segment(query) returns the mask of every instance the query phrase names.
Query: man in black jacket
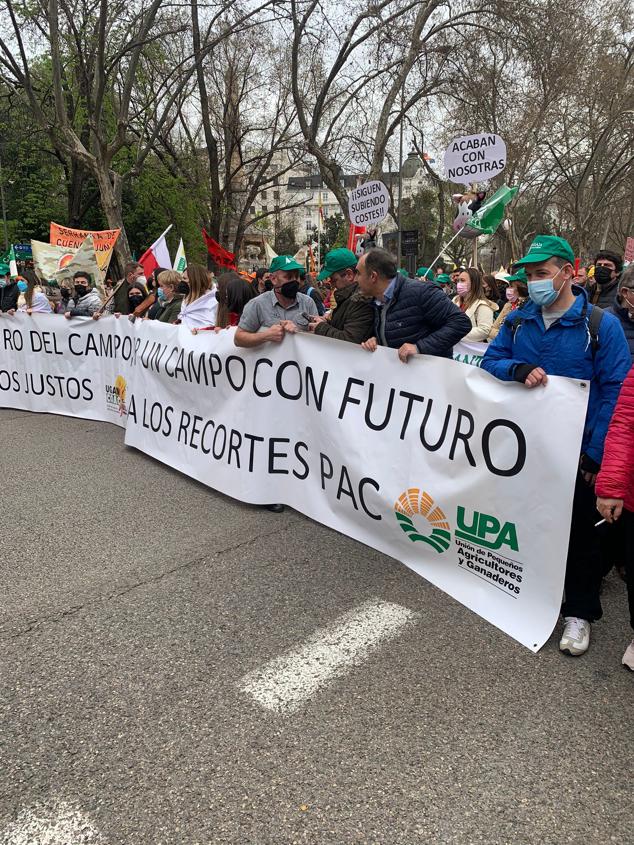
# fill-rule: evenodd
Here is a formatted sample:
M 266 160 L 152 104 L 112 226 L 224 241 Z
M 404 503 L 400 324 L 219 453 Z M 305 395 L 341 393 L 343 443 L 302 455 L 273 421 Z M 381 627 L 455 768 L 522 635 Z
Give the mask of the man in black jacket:
M 319 282 L 329 277 L 335 293 L 336 306 L 328 318 L 322 316 L 312 317 L 308 329 L 318 335 L 359 344 L 369 339 L 374 332 L 374 309 L 369 299 L 360 293 L 356 279 L 357 256 L 350 250 L 342 248 L 330 251 L 325 257 L 324 266 L 318 277 Z
M 623 260 L 621 256 L 608 250 L 602 250 L 595 256 L 594 285 L 589 291 L 589 302 L 605 309 L 613 305 L 619 289 L 619 277 L 623 268 Z
M 375 310 L 375 335 L 362 345 L 367 351 L 374 351 L 380 345 L 397 349 L 400 360 L 405 363 L 415 354 L 426 354 L 441 357 L 452 357 L 452 349 L 472 328 L 469 318 L 435 285 L 425 284 L 397 275 L 397 266 L 389 252 L 374 248 L 360 258 L 357 265 L 357 277 L 360 292 L 373 298 Z
M 10 276 L 10 270 L 9 265 L 0 262 L 0 312 L 7 312 L 10 310 L 16 310 L 19 294 L 19 290 L 17 285 L 17 281 L 11 281 Z

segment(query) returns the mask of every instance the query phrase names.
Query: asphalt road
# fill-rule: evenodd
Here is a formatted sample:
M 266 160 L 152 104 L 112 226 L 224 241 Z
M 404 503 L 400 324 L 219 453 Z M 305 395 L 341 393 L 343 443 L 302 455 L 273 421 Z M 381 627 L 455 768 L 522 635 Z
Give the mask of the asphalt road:
M 377 843 L 381 845 L 620 843 L 634 842 L 632 787 L 634 677 L 619 665 L 629 635 L 623 584 L 611 575 L 604 590 L 605 619 L 595 626 L 591 651 L 579 660 L 559 655 L 556 636 L 535 656 L 395 561 L 288 510 L 279 516 L 228 499 L 123 446 L 123 432 L 107 424 L 4 410 L 0 412 L 2 448 L 2 594 L 0 621 L 0 838 L 2 845 L 162 844 L 227 843 L 262 845 Z M 412 611 L 406 624 L 287 713 L 269 710 L 243 691 L 243 679 L 365 604 L 378 602 Z

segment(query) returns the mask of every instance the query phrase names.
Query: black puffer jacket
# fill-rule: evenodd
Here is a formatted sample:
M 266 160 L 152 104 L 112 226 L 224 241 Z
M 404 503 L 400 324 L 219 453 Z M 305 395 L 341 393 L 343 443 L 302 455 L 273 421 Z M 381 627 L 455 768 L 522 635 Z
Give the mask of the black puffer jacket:
M 0 311 L 7 312 L 12 309 L 17 309 L 17 305 L 19 294 L 19 290 L 16 281 L 8 284 L 4 287 L 0 288 Z
M 627 341 L 632 358 L 632 362 L 634 365 L 634 320 L 630 319 L 629 314 L 629 310 L 621 304 L 619 302 L 617 297 L 612 306 L 607 310 L 617 316 L 620 322 Z
M 398 348 L 405 343 L 415 344 L 420 353 L 442 357 L 452 357 L 452 349 L 472 328 L 469 318 L 435 285 L 427 284 L 397 276 L 392 298 L 382 306 L 375 305 L 375 335 L 380 345 Z

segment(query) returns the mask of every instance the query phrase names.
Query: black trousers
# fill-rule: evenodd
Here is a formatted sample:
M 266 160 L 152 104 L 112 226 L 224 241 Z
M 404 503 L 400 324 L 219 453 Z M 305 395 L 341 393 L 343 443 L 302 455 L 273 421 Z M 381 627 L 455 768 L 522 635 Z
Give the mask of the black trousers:
M 565 597 L 561 611 L 563 616 L 578 617 L 592 622 L 601 618 L 602 614 L 600 592 L 603 570 L 600 538 L 595 524 L 602 518 L 596 509 L 596 498 L 594 487 L 586 483 L 579 471 L 577 477 L 574 494 L 565 582 Z
M 634 630 L 634 513 L 628 510 L 624 510 L 619 522 L 623 522 L 625 533 L 625 546 L 626 552 L 624 561 L 627 592 L 630 618 L 630 625 Z

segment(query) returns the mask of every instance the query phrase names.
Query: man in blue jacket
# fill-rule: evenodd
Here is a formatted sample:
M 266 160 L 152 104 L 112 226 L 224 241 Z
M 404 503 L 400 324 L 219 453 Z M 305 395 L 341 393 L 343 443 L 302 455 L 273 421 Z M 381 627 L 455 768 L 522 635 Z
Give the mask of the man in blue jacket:
M 405 363 L 415 354 L 424 354 L 442 357 L 452 357 L 452 349 L 472 328 L 469 318 L 434 284 L 423 284 L 419 281 L 406 278 L 397 273 L 396 264 L 389 252 L 375 247 L 361 256 L 357 265 L 357 279 L 361 293 L 372 298 L 375 309 L 375 336 L 361 344 L 364 349 L 375 351 L 378 345 L 386 346 L 397 349 L 400 360 Z
M 569 244 L 562 238 L 538 235 L 532 243 L 526 256 L 514 265 L 525 267 L 530 300 L 508 316 L 497 337 L 489 346 L 480 366 L 501 380 L 521 382 L 529 389 L 547 387 L 548 375 L 566 376 L 591 382 L 589 399 L 579 469 L 575 486 L 562 613 L 566 622 L 559 649 L 575 657 L 586 652 L 590 640 L 590 623 L 601 618 L 600 587 L 603 574 L 598 536 L 595 526 L 598 516 L 595 507 L 594 483 L 601 464 L 605 437 L 622 382 L 631 365 L 630 350 L 617 317 L 590 304 L 585 290 L 572 284 L 574 273 L 574 254 Z

